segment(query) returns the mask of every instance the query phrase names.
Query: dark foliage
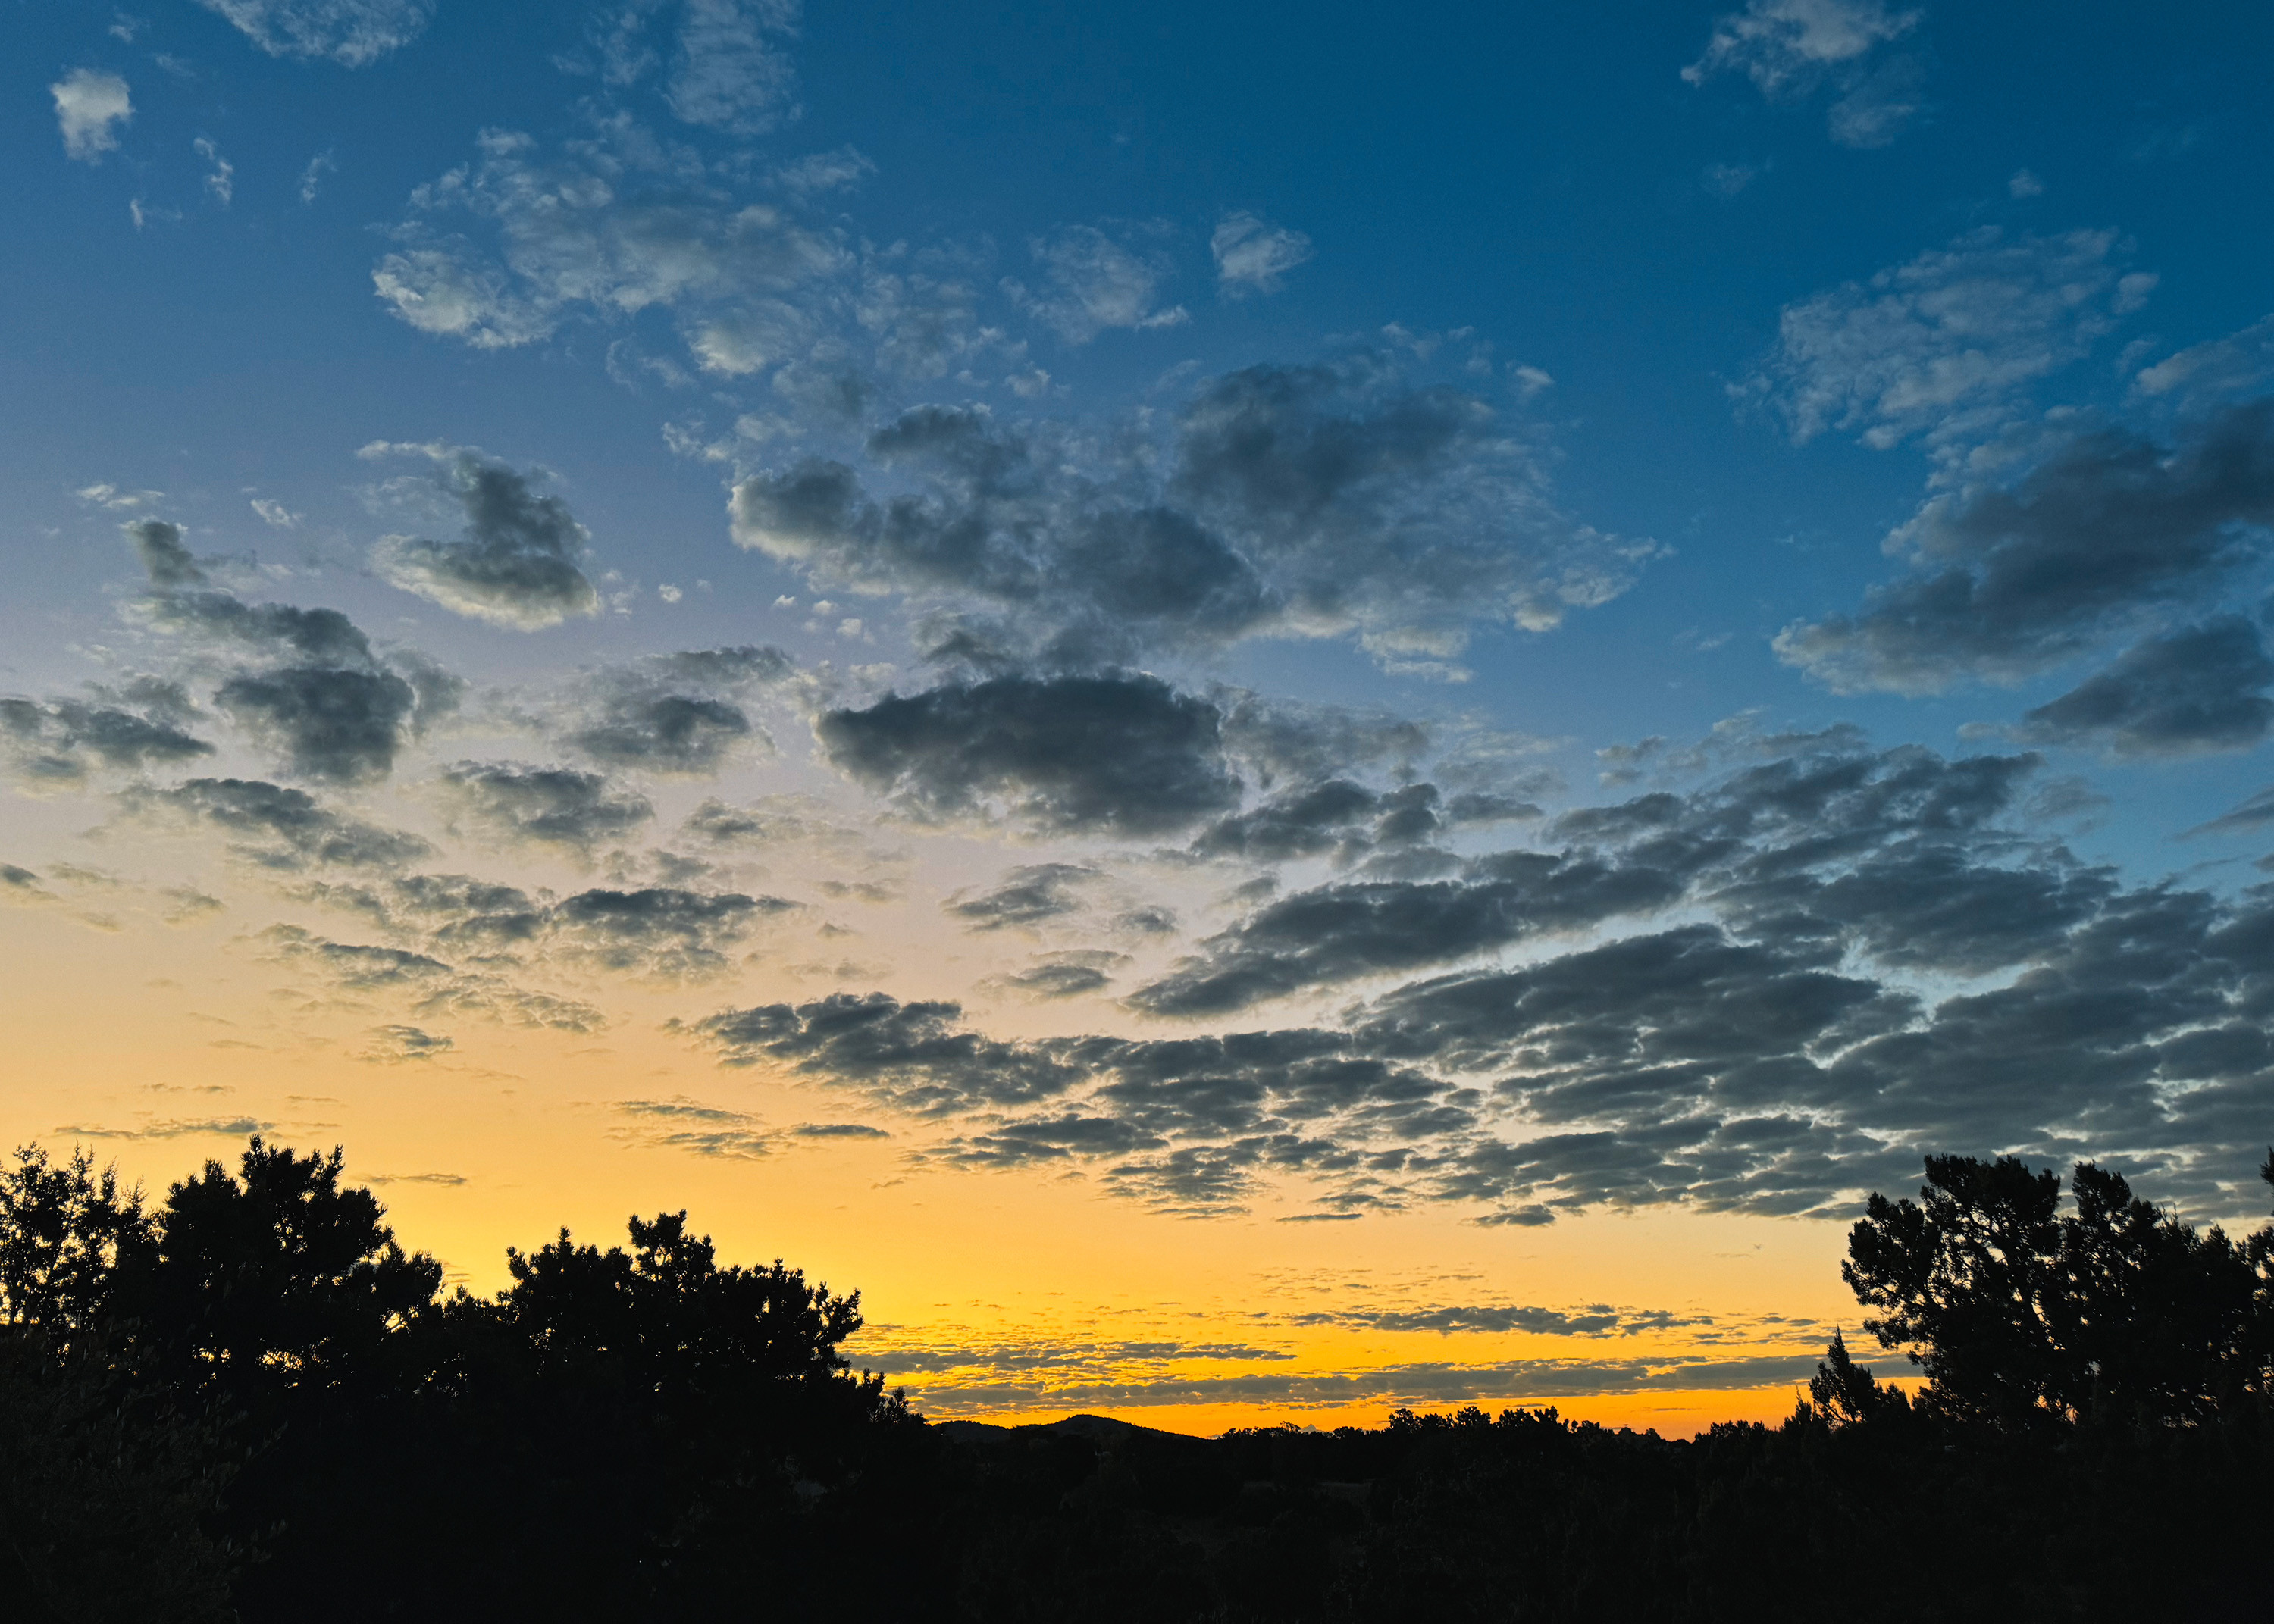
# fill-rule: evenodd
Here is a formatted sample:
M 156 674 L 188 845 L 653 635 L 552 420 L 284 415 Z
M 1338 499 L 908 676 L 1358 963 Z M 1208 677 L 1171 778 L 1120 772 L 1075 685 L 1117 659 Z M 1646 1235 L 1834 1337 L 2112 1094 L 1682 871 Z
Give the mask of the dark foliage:
M 1843 1276 L 1860 1300 L 1880 1313 L 1864 1324 L 1886 1347 L 1909 1346 L 1929 1378 L 1922 1402 L 1951 1419 L 2012 1429 L 2111 1412 L 2168 1424 L 2209 1420 L 2228 1394 L 2266 1394 L 2267 1230 L 2239 1247 L 2216 1228 L 2202 1234 L 2134 1196 L 2122 1177 L 2086 1162 L 2074 1169 L 2075 1214 L 2059 1215 L 2059 1179 L 2008 1157 L 1993 1162 L 1930 1156 L 1918 1204 L 1871 1196 L 1865 1218 L 1854 1228 Z M 2274 1183 L 2274 1151 L 2263 1172 Z
M 1552 1410 L 1393 1415 L 1382 1430 L 1247 1429 L 1202 1440 L 1087 1417 L 1039 1427 L 928 1425 L 841 1355 L 860 1305 L 782 1265 L 724 1267 L 680 1213 L 630 1221 L 628 1248 L 557 1241 L 508 1258 L 511 1285 L 493 1298 L 440 1295 L 438 1267 L 399 1246 L 370 1192 L 343 1184 L 343 1161 L 254 1142 L 234 1174 L 212 1162 L 151 1209 L 82 1154 L 61 1165 L 29 1150 L 0 1179 L 0 1594 L 29 1620 L 752 1619 L 1321 1624 L 1480 1620 L 2061 1620 L 2269 1617 L 2256 1538 L 2274 1507 L 2274 1227 L 2238 1244 L 2174 1221 L 2101 1168 L 2079 1166 L 2066 1215 L 2059 1180 L 2014 1162 L 1931 1158 L 1919 1202 L 1871 1199 L 1845 1269 L 1882 1344 L 1910 1350 L 1927 1380 L 1914 1395 L 1875 1377 L 1836 1335 L 1792 1417 L 1779 1427 L 1727 1424 L 1687 1441 L 1565 1421 Z

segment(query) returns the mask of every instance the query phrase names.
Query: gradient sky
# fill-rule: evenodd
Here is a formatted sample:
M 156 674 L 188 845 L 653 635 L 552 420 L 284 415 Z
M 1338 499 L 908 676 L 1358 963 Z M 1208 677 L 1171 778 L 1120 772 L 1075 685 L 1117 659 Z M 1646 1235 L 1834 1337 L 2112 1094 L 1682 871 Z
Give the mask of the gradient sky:
M 1835 1267 L 1860 1195 L 1915 1184 L 1923 1152 L 2106 1158 L 2195 1217 L 2246 1217 L 2274 1112 L 2270 586 L 2274 586 L 2274 330 L 2264 8 L 1807 0 L 1531 6 L 812 5 L 792 0 L 177 0 L 135 8 L 15 0 L 0 79 L 0 884 L 6 1141 L 91 1145 L 155 1187 L 257 1132 L 299 1147 L 343 1143 L 403 1233 L 478 1290 L 501 1282 L 504 1248 L 684 1205 L 731 1258 L 784 1258 L 865 1297 L 859 1352 L 942 1416 L 1109 1412 L 1195 1430 L 1266 1418 L 1376 1421 L 1391 1403 L 1539 1402 L 1668 1431 L 1781 1411 L 1849 1301 Z

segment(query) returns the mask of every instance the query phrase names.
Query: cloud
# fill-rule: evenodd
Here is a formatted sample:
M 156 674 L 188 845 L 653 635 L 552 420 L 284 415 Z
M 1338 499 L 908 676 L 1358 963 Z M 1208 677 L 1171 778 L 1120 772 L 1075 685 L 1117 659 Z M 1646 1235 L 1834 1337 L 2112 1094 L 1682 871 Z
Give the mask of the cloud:
M 746 645 L 651 657 L 632 664 L 605 668 L 587 683 L 589 692 L 576 703 L 582 716 L 561 735 L 561 742 L 606 766 L 681 776 L 710 776 L 747 749 L 771 750 L 772 741 L 739 703 L 787 680 L 796 669 L 787 655 L 771 646 Z
M 419 330 L 487 349 L 513 347 L 548 337 L 574 310 L 614 321 L 651 308 L 681 312 L 684 335 L 704 366 L 734 375 L 783 360 L 815 336 L 807 316 L 782 301 L 793 290 L 850 272 L 855 261 L 833 234 L 807 229 L 772 205 L 735 205 L 689 186 L 669 148 L 628 119 L 615 118 L 550 157 L 527 134 L 492 129 L 478 136 L 476 159 L 413 191 L 410 216 L 395 231 L 399 245 L 373 268 L 374 289 L 394 314 Z M 461 214 L 495 236 L 493 252 L 442 228 Z
M 1924 77 L 1923 65 L 1915 56 L 1887 57 L 1861 79 L 1828 109 L 1826 125 L 1828 136 L 1840 145 L 1864 151 L 1888 147 L 1922 110 L 1920 83 Z
M 468 760 L 444 769 L 438 783 L 455 815 L 478 831 L 503 841 L 555 846 L 578 857 L 588 857 L 600 843 L 625 838 L 653 818 L 654 808 L 643 795 L 614 789 L 603 775 L 556 767 L 539 767 L 508 762 L 476 763 Z
M 928 406 L 908 411 L 869 436 L 865 454 L 896 481 L 920 487 L 880 500 L 850 464 L 813 456 L 740 480 L 730 504 L 734 539 L 828 582 L 917 594 L 946 610 L 939 649 L 984 662 L 1038 657 L 1090 665 L 1132 661 L 1148 647 L 1209 646 L 1254 635 L 1356 636 L 1389 669 L 1446 676 L 1476 622 L 1547 629 L 1570 610 L 1615 598 L 1655 549 L 1570 524 L 1550 504 L 1537 460 L 1482 399 L 1449 387 L 1412 387 L 1384 357 L 1361 356 L 1308 367 L 1258 366 L 1207 381 L 1144 455 L 1068 444 L 1046 428 L 1004 424 L 983 410 Z
M 1840 692 L 1935 693 L 1965 680 L 2014 681 L 2065 661 L 2148 614 L 2202 597 L 2266 551 L 2265 526 L 2274 522 L 2274 402 L 2261 401 L 2224 408 L 2190 425 L 2178 445 L 2166 448 L 2124 430 L 2089 429 L 2065 435 L 2013 485 L 1973 484 L 1933 498 L 1889 542 L 1920 566 L 1913 576 L 1872 590 L 1861 613 L 1789 625 L 1774 640 L 1779 657 Z
M 2274 316 L 2268 316 L 2235 333 L 2184 349 L 2162 362 L 2142 369 L 2133 380 L 2135 391 L 2151 398 L 2174 395 L 2198 398 L 2255 390 L 2274 374 Z
M 456 1041 L 448 1035 L 431 1034 L 413 1025 L 390 1025 L 373 1028 L 358 1058 L 382 1064 L 399 1064 L 428 1060 L 454 1049 Z
M 907 697 L 893 695 L 864 708 L 825 710 L 815 720 L 815 733 L 831 763 L 912 816 L 925 819 L 1009 818 L 1039 831 L 1068 834 L 1153 835 L 1176 831 L 1237 803 L 1240 785 L 1222 758 L 1216 708 L 1147 675 L 1114 673 L 1096 676 L 1007 676 L 975 683 L 951 682 Z
M 406 726 L 418 706 L 413 687 L 392 672 L 315 667 L 293 667 L 231 678 L 215 691 L 215 703 L 256 737 L 275 750 L 290 771 L 300 777 L 343 784 L 364 783 L 385 777 L 391 770 Z
M 1666 1311 L 1632 1311 L 1600 1304 L 1562 1310 L 1519 1304 L 1367 1309 L 1301 1313 L 1294 1318 L 1298 1324 L 1328 1324 L 1395 1332 L 1434 1332 L 1439 1335 L 1519 1333 L 1532 1335 L 1588 1337 L 1630 1335 L 1712 1323 L 1699 1319 L 1681 1317 Z
M 463 615 L 526 632 L 599 613 L 599 594 L 580 568 L 590 537 L 559 496 L 538 496 L 531 488 L 531 478 L 471 448 L 437 447 L 366 447 L 365 455 L 383 450 L 415 450 L 433 458 L 436 486 L 462 508 L 466 521 L 463 539 L 447 543 L 399 534 L 385 537 L 373 549 L 373 566 L 384 580 Z
M 1695 85 L 1721 71 L 1742 71 L 1766 94 L 1774 94 L 1807 81 L 1828 67 L 1854 60 L 1913 29 L 1921 16 L 1916 11 L 1891 13 L 1880 0 L 1750 0 L 1746 9 L 1718 18 L 1704 56 L 1683 71 L 1683 79 Z
M 777 184 L 798 195 L 808 196 L 853 186 L 877 170 L 875 162 L 849 144 L 829 151 L 813 154 L 777 166 L 772 174 Z
M 1202 522 L 1220 530 L 1285 598 L 1287 630 L 1358 630 L 1367 646 L 1393 668 L 1457 652 L 1465 622 L 1501 620 L 1539 630 L 1557 623 L 1568 608 L 1600 604 L 1624 590 L 1634 565 L 1653 552 L 1568 524 L 1548 505 L 1537 469 L 1482 400 L 1448 387 L 1411 387 L 1375 357 L 1299 367 L 1260 365 L 1209 380 L 1179 417 L 1169 492 Z
M 1072 226 L 1028 244 L 1044 286 L 1034 292 L 1016 280 L 1005 280 L 1005 289 L 1013 301 L 1073 345 L 1084 344 L 1108 329 L 1155 329 L 1181 325 L 1190 318 L 1182 304 L 1162 308 L 1156 303 L 1158 288 L 1173 272 L 1173 262 L 1160 250 L 1133 246 L 1090 226 Z
M 320 193 L 325 175 L 337 170 L 337 162 L 334 154 L 328 149 L 312 156 L 302 170 L 297 194 L 303 206 L 312 206 Z
M 729 893 L 709 894 L 658 886 L 634 891 L 592 889 L 568 897 L 549 911 L 549 922 L 559 952 L 601 969 L 659 981 L 688 982 L 711 979 L 730 968 L 727 952 L 744 941 L 764 920 L 795 910 L 796 905 L 779 898 Z
M 749 1066 L 770 1061 L 789 1071 L 857 1086 L 893 1109 L 915 1114 L 1026 1104 L 1050 1098 L 1082 1079 L 1082 1070 L 1033 1046 L 1000 1042 L 956 1029 L 961 1006 L 949 1002 L 902 1003 L 882 994 L 838 994 L 802 1005 L 777 1004 L 721 1011 L 681 1028 L 730 1065 Z
M 1219 291 L 1225 297 L 1235 299 L 1280 291 L 1286 274 L 1313 258 L 1312 242 L 1304 233 L 1272 225 L 1248 211 L 1235 211 L 1222 217 L 1210 237 L 1210 249 L 1217 271 Z
M 99 164 L 102 154 L 118 147 L 117 128 L 132 121 L 132 110 L 128 83 L 117 75 L 82 68 L 74 70 L 49 86 L 67 158 Z
M 998 985 L 1010 991 L 1033 999 L 1055 1000 L 1101 991 L 1112 984 L 1114 972 L 1130 962 L 1126 955 L 1106 950 L 1088 949 L 1063 951 L 1041 955 L 1028 968 L 1001 976 Z
M 428 843 L 414 834 L 386 829 L 324 808 L 305 792 L 259 780 L 200 778 L 166 789 L 141 784 L 122 793 L 119 803 L 132 816 L 170 816 L 239 837 L 238 853 L 262 867 L 288 871 L 325 867 L 391 868 L 418 861 L 432 852 Z
M 1883 0 L 1751 0 L 1744 9 L 1719 18 L 1702 56 L 1682 71 L 1683 79 L 1697 86 L 1723 72 L 1742 71 L 1771 100 L 1804 96 L 1830 83 L 1845 93 L 1828 111 L 1827 126 L 1831 138 L 1845 146 L 1867 148 L 1886 145 L 1919 109 L 1909 86 L 1918 75 L 1916 58 L 1874 56 L 1880 48 L 1909 34 L 1921 19 L 1919 11 L 1890 11 Z
M 1548 828 L 1562 851 L 1502 853 L 1462 875 L 1461 888 L 1524 882 L 1555 901 L 1558 869 L 1651 875 L 1681 898 L 1670 918 L 1623 926 L 1609 917 L 1566 941 L 1534 935 L 1520 964 L 1480 964 L 1393 986 L 1328 1024 L 1150 1039 L 1081 1034 L 1008 1041 L 968 1028 L 954 1004 L 903 1004 L 882 993 L 723 1011 L 676 1028 L 732 1065 L 769 1065 L 939 1124 L 918 1160 L 961 1168 L 1093 1167 L 1099 1191 L 1188 1216 L 1242 1211 L 1276 1186 L 1324 1215 L 1448 1202 L 1487 1223 L 1541 1224 L 1591 1208 L 1669 1206 L 1776 1214 L 1845 1213 L 1862 1191 L 1910 1183 L 1920 1152 L 1957 1147 L 2051 1161 L 2110 1156 L 2193 1210 L 2233 1213 L 2263 1142 L 2263 1101 L 2274 1066 L 2263 1012 L 2274 1005 L 2274 888 L 2222 898 L 2169 883 L 2133 889 L 2014 823 L 2037 763 L 2029 756 L 1946 759 L 1914 747 L 1875 752 L 1844 731 L 1800 739 L 1723 730 L 1699 756 L 1721 764 L 1697 787 L 1573 810 Z M 1349 886 L 1318 891 L 1327 923 L 1307 936 L 1259 928 L 1268 906 L 1210 948 L 1227 968 L 1253 963 L 1290 980 L 1393 962 L 1397 934 L 1367 935 Z M 2225 820 L 2238 831 L 2274 821 L 2262 795 Z
M 588 1003 L 515 984 L 495 968 L 458 965 L 431 953 L 379 944 L 338 942 L 296 926 L 279 924 L 260 934 L 273 959 L 318 976 L 360 1003 L 372 999 L 393 1002 L 420 1020 L 479 1019 L 528 1029 L 588 1035 L 604 1029 L 608 1022 L 601 1011 Z
M 820 847 L 843 866 L 874 866 L 874 854 L 868 852 L 865 835 L 839 821 L 828 805 L 814 797 L 776 793 L 738 807 L 712 798 L 700 803 L 681 826 L 681 837 L 712 846 L 758 851 L 801 845 Z
M 1935 441 L 1988 432 L 2006 420 L 2022 388 L 2079 358 L 2126 313 L 2144 300 L 2155 277 L 2120 272 L 2122 248 L 2113 232 L 2079 229 L 2056 237 L 2008 237 L 1986 226 L 1903 264 L 1784 307 L 1776 345 L 1738 395 L 1766 402 L 1783 418 L 1796 443 L 1804 443 L 1831 428 L 1854 432 L 1866 444 L 1882 449 L 1922 434 Z
M 620 1135 L 644 1147 L 683 1151 L 700 1155 L 731 1160 L 757 1160 L 772 1154 L 779 1136 L 749 1114 L 704 1105 L 683 1096 L 666 1101 L 632 1100 L 615 1102 L 614 1109 L 636 1124 Z
M 1048 459 L 1044 450 L 980 410 L 926 407 L 908 412 L 870 438 L 870 456 L 925 479 L 933 494 L 873 501 L 850 466 L 817 458 L 748 477 L 734 486 L 731 515 L 736 543 L 852 586 L 949 594 L 1005 609 L 1035 624 L 1030 640 L 1050 639 L 1071 649 L 1233 636 L 1262 620 L 1269 605 L 1253 566 L 1224 542 L 1171 507 L 1120 503 Z
M 130 686 L 123 705 L 63 699 L 43 702 L 20 697 L 0 697 L 0 740 L 12 757 L 15 770 L 34 786 L 77 786 L 100 767 L 128 771 L 178 763 L 214 753 L 213 745 L 186 732 L 184 725 L 196 714 L 177 686 L 147 679 Z
M 121 527 L 154 587 L 163 590 L 206 583 L 205 571 L 183 543 L 180 527 L 162 520 L 146 519 L 128 522 Z M 94 487 L 107 492 L 109 487 Z
M 205 188 L 226 208 L 233 199 L 235 166 L 221 154 L 216 143 L 208 138 L 200 137 L 193 143 L 193 151 L 209 165 Z
M 0 893 L 11 901 L 23 903 L 43 903 L 55 901 L 55 895 L 41 885 L 38 873 L 13 864 L 0 864 Z
M 1438 825 L 1434 808 L 1437 790 L 1425 784 L 1384 796 L 1346 778 L 1331 778 L 1284 794 L 1217 821 L 1196 837 L 1192 847 L 1197 853 L 1275 863 L 1329 852 L 1352 856 L 1373 845 L 1377 816 L 1394 801 L 1397 809 L 1382 818 L 1393 836 L 1400 833 L 1404 813 L 1418 812 L 1428 826 L 1407 835 L 1434 833 Z
M 565 741 L 603 764 L 672 773 L 703 775 L 716 771 L 734 747 L 751 737 L 756 730 L 742 709 L 719 700 L 667 694 L 650 695 L 619 695 L 611 701 L 600 720 L 566 736 Z
M 994 889 L 975 896 L 960 891 L 942 905 L 948 914 L 968 922 L 968 928 L 975 931 L 993 931 L 1009 927 L 1026 928 L 1082 911 L 1087 905 L 1079 892 L 1085 885 L 1102 877 L 1098 869 L 1073 864 L 1052 863 L 1018 868 L 1007 872 Z
M 2174 633 L 2145 640 L 2070 692 L 2027 713 L 2013 734 L 2027 743 L 2103 746 L 2120 757 L 2182 756 L 2207 751 L 2253 748 L 2274 725 L 2274 703 L 2264 692 L 2274 681 L 2274 659 L 2268 658 L 2257 627 L 2240 616 L 2225 615 Z
M 418 38 L 433 17 L 436 0 L 199 0 L 200 4 L 224 18 L 268 56 L 304 60 L 326 58 L 349 68 L 365 67 Z
M 556 899 L 464 876 L 395 873 L 373 879 L 315 883 L 297 892 L 304 899 L 354 915 L 373 929 L 433 962 L 497 968 L 529 965 L 629 976 L 656 982 L 696 984 L 732 969 L 731 953 L 769 923 L 797 910 L 798 905 L 777 897 L 666 886 L 586 889 Z
M 250 1135 L 274 1132 L 277 1124 L 248 1116 L 150 1120 L 137 1127 L 124 1128 L 82 1124 L 60 1125 L 55 1132 L 59 1134 L 99 1139 L 150 1139 L 201 1137 L 242 1139 Z
M 260 662 L 222 680 L 213 695 L 215 705 L 278 756 L 285 770 L 297 776 L 337 784 L 360 784 L 385 777 L 408 741 L 435 716 L 455 708 L 462 682 L 420 656 L 400 655 L 393 665 L 377 656 L 365 633 L 336 609 L 251 603 L 211 584 L 211 571 L 184 546 L 178 527 L 158 520 L 139 520 L 122 527 L 147 573 L 153 591 L 129 610 L 131 617 L 237 659 Z
M 685 0 L 677 37 L 677 52 L 664 93 L 674 114 L 683 122 L 742 135 L 762 134 L 797 117 L 795 68 L 777 42 L 794 36 L 799 18 L 799 0 Z
M 1510 853 L 1477 867 L 1472 878 L 1431 882 L 1390 881 L 1332 884 L 1275 900 L 1183 961 L 1171 974 L 1131 995 L 1129 1004 L 1150 1014 L 1186 1016 L 1222 1014 L 1318 985 L 1444 963 L 1512 944 L 1540 932 L 1584 929 L 1615 916 L 1663 907 L 1682 895 L 1681 878 L 1651 868 L 1618 866 L 1588 853 Z

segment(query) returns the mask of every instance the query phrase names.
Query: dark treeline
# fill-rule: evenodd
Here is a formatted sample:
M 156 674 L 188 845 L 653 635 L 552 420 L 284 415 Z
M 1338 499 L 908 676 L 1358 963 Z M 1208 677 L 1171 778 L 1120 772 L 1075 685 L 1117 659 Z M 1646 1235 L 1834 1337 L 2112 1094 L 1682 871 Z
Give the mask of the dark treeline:
M 301 1156 L 254 1140 L 235 1174 L 213 1162 L 150 1206 L 82 1154 L 64 1163 L 23 1150 L 0 1184 L 0 1595 L 10 1617 L 58 1620 L 769 1619 L 1043 1620 L 2069 1620 L 2270 1617 L 2263 1539 L 2274 1488 L 2274 1227 L 2240 1242 L 2174 1221 L 2090 1163 L 2076 1168 L 2067 1212 L 2058 1177 L 2013 1162 L 1931 1157 L 1919 1201 L 1872 1199 L 1842 1268 L 1878 1340 L 1919 1360 L 1916 1396 L 1874 1378 L 1836 1338 L 1790 1419 L 1672 1441 L 1526 1410 L 1393 1415 L 1382 1430 L 1254 1429 L 1202 1440 L 1088 1418 L 1018 1430 L 924 1420 L 841 1355 L 859 1304 L 783 1266 L 723 1266 L 679 1214 L 632 1222 L 623 1247 L 553 1243 L 508 1258 L 512 1285 L 493 1298 L 442 1293 L 439 1266 L 398 1245 L 371 1192 L 345 1184 L 340 1154 Z

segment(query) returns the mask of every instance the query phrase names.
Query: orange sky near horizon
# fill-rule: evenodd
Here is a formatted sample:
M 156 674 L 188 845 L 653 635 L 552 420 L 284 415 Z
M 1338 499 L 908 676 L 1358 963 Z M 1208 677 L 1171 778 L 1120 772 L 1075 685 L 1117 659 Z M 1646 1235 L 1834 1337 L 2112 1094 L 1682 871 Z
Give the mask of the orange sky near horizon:
M 403 1243 L 440 1258 L 452 1284 L 486 1293 L 505 1284 L 504 1248 L 540 1244 L 564 1225 L 586 1242 L 621 1241 L 626 1214 L 685 1208 L 730 1262 L 782 1259 L 839 1290 L 859 1289 L 868 1327 L 848 1348 L 856 1363 L 885 1371 L 928 1415 L 1017 1424 L 1083 1411 L 1195 1433 L 1272 1424 L 1380 1425 L 1389 1409 L 1552 1404 L 1574 1417 L 1683 1436 L 1721 1419 L 1777 1420 L 1792 1410 L 1796 1379 L 1788 1372 L 1737 1385 L 1683 1383 L 1679 1372 L 1706 1360 L 1784 1359 L 1803 1374 L 1832 1325 L 1856 1318 L 1838 1275 L 1840 1224 L 1660 1207 L 1593 1213 L 1537 1227 L 1482 1228 L 1437 1205 L 1338 1222 L 1289 1222 L 1299 1203 L 1270 1196 L 1239 1216 L 1171 1217 L 1110 1194 L 1079 1169 L 1043 1179 L 911 1162 L 907 1138 L 803 1139 L 769 1132 L 843 1113 L 844 1101 L 811 1081 L 719 1065 L 662 1026 L 685 996 L 660 992 L 599 1039 L 468 1026 L 447 1055 L 393 1064 L 358 1057 L 355 1033 L 384 1011 L 364 997 L 307 998 L 222 909 L 153 934 L 59 920 L 55 908 L 0 910 L 0 946 L 20 968 L 0 1008 L 11 1038 L 0 1068 L 0 1138 L 63 1152 L 84 1143 L 154 1194 L 210 1156 L 232 1165 L 244 1137 L 221 1126 L 257 1123 L 275 1144 L 346 1149 L 350 1180 L 377 1188 Z M 1376 1319 L 1450 1304 L 1607 1308 L 1676 1321 L 1593 1335 L 1381 1326 Z M 753 1139 L 744 1154 L 691 1154 L 619 1107 L 626 1100 L 679 1101 L 735 1116 Z

